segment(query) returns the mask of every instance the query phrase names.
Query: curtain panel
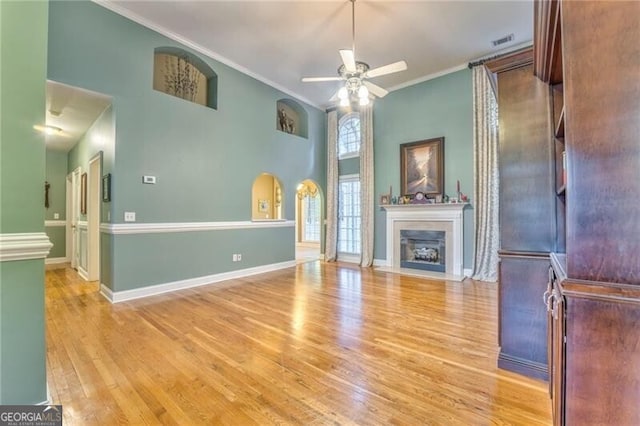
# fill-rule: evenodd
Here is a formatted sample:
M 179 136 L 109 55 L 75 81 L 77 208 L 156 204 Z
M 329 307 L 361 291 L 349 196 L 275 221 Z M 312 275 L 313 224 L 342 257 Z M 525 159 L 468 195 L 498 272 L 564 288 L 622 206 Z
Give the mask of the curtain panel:
M 327 113 L 327 198 L 325 252 L 325 261 L 336 261 L 337 257 L 337 230 L 338 208 L 338 165 L 337 142 L 337 134 L 338 130 L 337 123 L 337 110 L 332 110 Z
M 360 114 L 361 137 L 360 158 L 361 217 L 361 258 L 360 265 L 367 268 L 373 264 L 374 246 L 374 224 L 375 220 L 374 211 L 375 198 L 374 195 L 374 163 L 373 140 L 373 109 L 371 104 L 361 107 Z
M 474 211 L 475 233 L 475 254 L 472 278 L 478 280 L 496 282 L 497 278 L 499 239 L 499 201 L 498 146 L 498 105 L 487 74 L 484 65 L 479 65 L 472 68 L 473 82 L 473 102 L 474 150 L 474 193 L 475 207 Z

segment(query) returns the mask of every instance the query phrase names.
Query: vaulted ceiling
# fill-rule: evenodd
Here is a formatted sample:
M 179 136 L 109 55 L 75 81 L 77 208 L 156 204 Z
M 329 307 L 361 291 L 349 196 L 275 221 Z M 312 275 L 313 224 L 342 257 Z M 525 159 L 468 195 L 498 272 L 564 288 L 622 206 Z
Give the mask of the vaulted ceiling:
M 157 1 L 108 0 L 97 3 L 181 41 L 209 55 L 314 105 L 324 107 L 339 86 L 340 82 L 301 83 L 302 76 L 337 76 L 337 69 L 341 62 L 338 50 L 351 48 L 351 4 L 349 0 L 330 1 Z M 401 60 L 408 62 L 408 71 L 377 78 L 371 81 L 385 88 L 394 90 L 464 66 L 471 60 L 531 43 L 533 35 L 533 1 L 375 1 L 357 0 L 355 4 L 356 32 L 356 60 L 366 62 L 373 68 Z M 514 35 L 513 41 L 494 47 L 491 42 L 510 34 Z
M 341 61 L 338 50 L 352 48 L 352 29 L 351 2 L 347 0 L 232 1 L 132 0 L 93 0 L 98 4 L 185 44 L 194 49 L 271 85 L 290 95 L 320 108 L 330 105 L 328 100 L 339 88 L 341 82 L 301 83 L 303 76 L 336 76 Z M 466 67 L 469 61 L 531 44 L 533 36 L 533 5 L 531 0 L 517 1 L 439 1 L 357 0 L 355 4 L 356 60 L 368 63 L 373 68 L 404 59 L 409 66 L 406 71 L 376 78 L 371 81 L 391 91 Z M 66 133 L 47 137 L 48 147 L 69 150 L 110 102 L 110 98 L 50 82 L 48 87 L 47 124 L 64 128 Z M 511 34 L 514 40 L 496 47 L 491 42 Z M 61 105 L 65 114 L 52 115 L 50 110 L 56 113 Z

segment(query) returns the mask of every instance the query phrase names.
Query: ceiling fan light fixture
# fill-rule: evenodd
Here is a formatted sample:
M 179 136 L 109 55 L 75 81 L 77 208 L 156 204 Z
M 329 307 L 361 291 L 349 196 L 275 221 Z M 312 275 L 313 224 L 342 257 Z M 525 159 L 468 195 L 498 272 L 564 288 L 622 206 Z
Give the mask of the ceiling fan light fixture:
M 52 135 L 62 133 L 62 129 L 58 127 L 49 125 L 34 125 L 33 128 L 48 135 Z
M 344 86 L 340 88 L 338 92 L 338 97 L 341 101 L 344 100 L 348 100 L 348 97 L 349 95 L 347 87 Z
M 369 95 L 369 91 L 367 87 L 365 85 L 361 85 L 358 90 L 358 96 L 362 102 L 362 99 L 367 98 L 368 100 Z
M 339 105 L 342 107 L 347 107 L 351 104 L 350 103 L 348 98 L 344 98 L 340 99 Z
M 369 104 L 370 102 L 369 98 L 367 97 L 360 97 L 359 101 L 359 105 L 361 106 L 365 106 Z

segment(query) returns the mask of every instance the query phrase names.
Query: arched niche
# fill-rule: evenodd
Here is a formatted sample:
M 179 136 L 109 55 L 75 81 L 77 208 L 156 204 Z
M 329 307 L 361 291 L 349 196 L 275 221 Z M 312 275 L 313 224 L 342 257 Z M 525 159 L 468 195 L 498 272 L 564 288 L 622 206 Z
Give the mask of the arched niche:
M 278 178 L 271 174 L 267 173 L 262 173 L 254 181 L 252 189 L 252 220 L 278 220 L 283 218 L 283 195 L 282 186 Z
M 192 102 L 217 110 L 217 75 L 210 66 L 198 57 L 184 50 L 174 47 L 159 47 L 154 50 L 153 89 Z
M 291 99 L 279 99 L 276 104 L 276 129 L 283 132 L 296 135 L 304 138 L 308 138 L 308 115 L 304 107 L 297 102 Z

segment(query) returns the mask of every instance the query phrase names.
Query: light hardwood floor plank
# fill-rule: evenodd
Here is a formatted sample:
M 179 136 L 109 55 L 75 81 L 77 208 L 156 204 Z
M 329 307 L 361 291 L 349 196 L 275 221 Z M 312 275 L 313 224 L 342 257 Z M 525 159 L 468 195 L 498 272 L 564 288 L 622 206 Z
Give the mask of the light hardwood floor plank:
M 152 424 L 185 425 L 205 424 L 402 425 L 551 425 L 550 406 L 546 383 L 497 369 L 497 285 L 467 280 L 461 283 L 408 277 L 349 265 L 314 262 L 302 263 L 293 268 L 113 305 L 98 295 L 98 284 L 85 282 L 71 269 L 53 269 L 46 272 L 47 354 L 48 381 L 53 402 L 64 406 L 64 424 Z

